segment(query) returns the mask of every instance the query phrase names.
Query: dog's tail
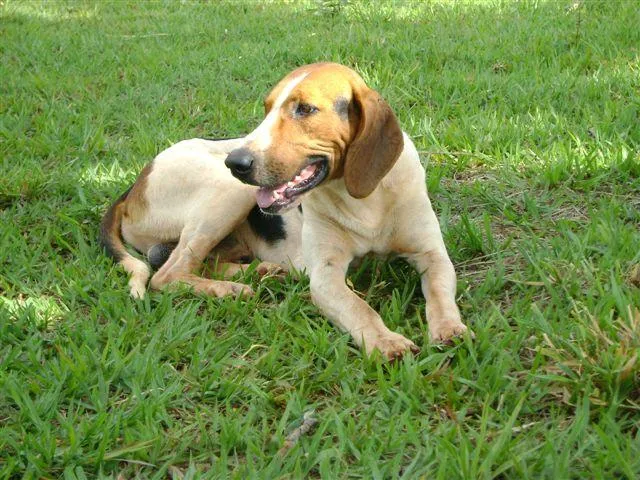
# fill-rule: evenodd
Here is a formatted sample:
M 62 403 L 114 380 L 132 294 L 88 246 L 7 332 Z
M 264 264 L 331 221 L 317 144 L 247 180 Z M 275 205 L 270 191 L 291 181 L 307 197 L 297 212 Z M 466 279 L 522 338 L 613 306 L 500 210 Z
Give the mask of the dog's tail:
M 100 241 L 107 254 L 113 258 L 116 262 L 123 266 L 126 272 L 130 274 L 129 286 L 131 295 L 135 298 L 142 298 L 145 294 L 147 282 L 151 274 L 150 268 L 146 263 L 130 254 L 125 247 L 121 235 L 121 230 L 122 218 L 125 206 L 124 204 L 131 189 L 129 189 L 108 209 L 101 221 L 100 234 Z

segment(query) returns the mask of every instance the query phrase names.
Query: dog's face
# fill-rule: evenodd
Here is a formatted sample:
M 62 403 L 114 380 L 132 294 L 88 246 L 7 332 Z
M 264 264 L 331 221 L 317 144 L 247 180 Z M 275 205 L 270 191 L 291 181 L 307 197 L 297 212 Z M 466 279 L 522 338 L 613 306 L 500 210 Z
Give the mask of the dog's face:
M 325 180 L 343 177 L 349 193 L 356 198 L 367 197 L 396 161 L 403 148 L 402 133 L 395 116 L 385 101 L 374 91 L 368 88 L 355 72 L 341 65 L 325 63 L 305 66 L 295 70 L 278 83 L 265 100 L 266 117 L 260 125 L 246 137 L 245 145 L 231 152 L 225 162 L 235 176 L 244 182 L 261 187 L 257 194 L 258 205 L 266 212 L 273 213 L 298 205 L 303 195 L 319 185 Z

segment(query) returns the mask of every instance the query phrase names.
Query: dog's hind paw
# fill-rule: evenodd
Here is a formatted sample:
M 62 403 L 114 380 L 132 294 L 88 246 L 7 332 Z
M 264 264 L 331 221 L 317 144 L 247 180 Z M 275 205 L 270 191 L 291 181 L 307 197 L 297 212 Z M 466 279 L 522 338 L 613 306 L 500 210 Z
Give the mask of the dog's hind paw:
M 132 298 L 137 299 L 139 300 L 144 298 L 146 292 L 146 288 L 145 285 L 141 285 L 135 284 L 134 285 L 130 285 L 130 294 Z
M 215 297 L 238 296 L 248 297 L 254 295 L 252 288 L 247 285 L 235 282 L 225 281 L 211 281 L 202 291 L 207 294 Z
M 261 262 L 256 266 L 256 271 L 260 277 L 273 276 L 277 277 L 281 277 L 287 274 L 288 270 L 282 265 L 269 262 Z

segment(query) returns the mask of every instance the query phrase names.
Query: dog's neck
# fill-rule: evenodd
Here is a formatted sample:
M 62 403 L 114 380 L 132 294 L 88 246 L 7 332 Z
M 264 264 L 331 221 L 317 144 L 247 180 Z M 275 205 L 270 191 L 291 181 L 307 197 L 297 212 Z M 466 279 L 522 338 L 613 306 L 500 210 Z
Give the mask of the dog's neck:
M 365 238 L 377 238 L 379 242 L 384 243 L 384 238 L 391 234 L 394 227 L 393 216 L 400 214 L 397 210 L 406 207 L 398 202 L 407 201 L 407 197 L 401 194 L 403 190 L 425 190 L 425 175 L 412 142 L 405 133 L 405 147 L 399 158 L 393 167 L 385 176 L 369 196 L 359 199 L 352 197 L 348 192 L 344 179 L 340 178 L 329 180 L 307 194 L 304 198 L 302 203 L 305 215 L 305 219 L 319 217 L 329 219 L 343 228 Z

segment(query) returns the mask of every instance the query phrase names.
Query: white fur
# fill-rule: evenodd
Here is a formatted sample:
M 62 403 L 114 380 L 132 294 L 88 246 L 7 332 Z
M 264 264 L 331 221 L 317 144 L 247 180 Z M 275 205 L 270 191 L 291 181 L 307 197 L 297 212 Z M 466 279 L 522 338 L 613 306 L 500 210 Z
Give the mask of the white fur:
M 290 80 L 288 84 L 283 89 L 274 102 L 270 111 L 258 127 L 246 137 L 246 141 L 251 144 L 259 151 L 264 151 L 269 148 L 273 140 L 272 130 L 280 114 L 280 110 L 283 104 L 289 96 L 294 88 L 309 74 L 305 73 Z

